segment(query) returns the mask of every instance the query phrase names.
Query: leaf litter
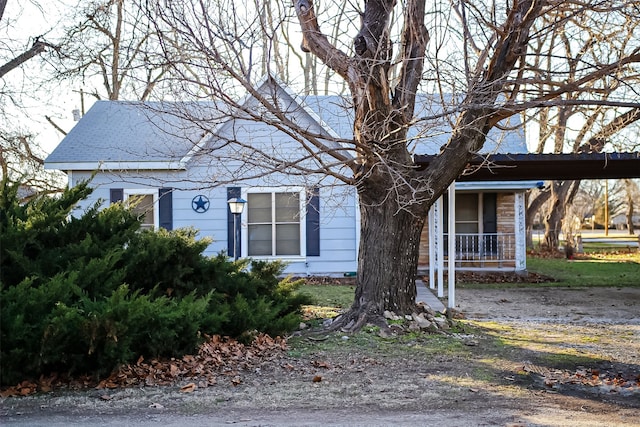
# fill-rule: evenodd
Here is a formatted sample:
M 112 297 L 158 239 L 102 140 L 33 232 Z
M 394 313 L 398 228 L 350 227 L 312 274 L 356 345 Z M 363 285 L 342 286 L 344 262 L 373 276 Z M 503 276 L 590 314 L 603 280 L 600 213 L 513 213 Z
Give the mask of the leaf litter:
M 208 337 L 201 345 L 196 355 L 186 355 L 181 358 L 163 359 L 159 358 L 146 361 L 141 355 L 135 363 L 121 366 L 106 378 L 97 382 L 89 376 L 81 376 L 77 378 L 67 378 L 56 374 L 41 377 L 38 381 L 23 381 L 15 386 L 3 388 L 0 392 L 1 398 L 26 396 L 39 392 L 49 392 L 55 389 L 83 389 L 94 388 L 99 390 L 143 386 L 167 386 L 189 381 L 180 387 L 180 392 L 187 393 L 214 385 L 221 379 L 236 385 L 242 383 L 239 373 L 243 371 L 249 371 L 265 361 L 277 359 L 283 356 L 287 348 L 286 339 L 279 337 L 273 338 L 265 334 L 259 334 L 251 344 L 246 345 L 233 339 L 216 335 Z

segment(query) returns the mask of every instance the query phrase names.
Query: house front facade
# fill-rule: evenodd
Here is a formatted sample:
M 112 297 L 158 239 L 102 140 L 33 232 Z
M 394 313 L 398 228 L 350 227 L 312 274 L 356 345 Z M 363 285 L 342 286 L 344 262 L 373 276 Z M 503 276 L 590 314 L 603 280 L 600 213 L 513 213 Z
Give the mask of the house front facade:
M 249 96 L 241 103 L 249 115 L 242 116 L 214 104 L 143 103 L 139 102 L 97 101 L 45 161 L 45 168 L 66 171 L 70 187 L 89 179 L 95 192 L 78 207 L 78 214 L 98 202 L 105 208 L 114 203 L 130 203 L 139 214 L 144 228 L 195 228 L 198 238 L 211 239 L 205 254 L 212 255 L 225 251 L 229 256 L 284 261 L 287 265 L 286 273 L 297 275 L 352 275 L 357 269 L 360 217 L 356 190 L 332 177 L 315 173 L 320 156 L 310 159 L 307 152 L 301 152 L 299 136 L 269 124 L 270 111 L 263 111 L 254 97 Z M 515 225 L 519 199 L 528 184 L 460 183 L 456 199 L 456 240 L 468 257 L 492 252 L 504 257 L 498 263 L 477 259 L 474 268 L 517 268 L 523 266 L 511 246 L 519 239 Z M 287 110 L 287 117 L 314 138 L 325 138 L 327 144 L 349 156 L 349 150 L 336 141 L 352 139 L 352 113 L 345 98 L 312 96 L 301 99 L 277 82 L 269 78 L 258 86 L 258 92 L 277 97 L 278 105 Z M 501 140 L 501 147 L 508 151 L 524 149 L 524 137 L 512 135 Z M 430 230 L 435 220 L 424 230 L 420 258 L 421 267 L 428 266 Z M 247 202 L 244 211 L 237 217 L 230 212 L 227 200 L 239 197 Z M 437 149 L 421 146 L 419 134 L 415 139 L 414 150 L 421 152 Z M 488 150 L 495 150 L 497 145 L 488 144 Z

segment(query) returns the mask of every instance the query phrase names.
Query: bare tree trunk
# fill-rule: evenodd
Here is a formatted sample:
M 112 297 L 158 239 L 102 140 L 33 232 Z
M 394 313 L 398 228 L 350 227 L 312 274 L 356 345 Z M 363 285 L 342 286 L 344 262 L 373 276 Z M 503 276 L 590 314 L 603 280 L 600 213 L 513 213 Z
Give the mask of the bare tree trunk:
M 526 212 L 526 246 L 529 248 L 533 248 L 533 220 L 535 216 L 544 204 L 548 201 L 551 194 L 549 187 L 546 188 L 538 192 L 534 198 L 529 200 Z
M 1 22 L 4 15 L 5 7 L 6 9 L 7 0 L 0 0 L 0 20 Z
M 40 40 L 37 37 L 35 41 L 32 45 L 31 48 L 12 59 L 8 62 L 0 67 L 0 78 L 7 74 L 9 72 L 17 68 L 29 60 L 45 51 L 46 48 L 50 46 L 49 44 Z
M 562 230 L 563 220 L 566 218 L 568 209 L 576 195 L 581 181 L 572 180 L 567 181 L 554 181 L 551 186 L 551 191 L 550 198 L 552 202 L 544 221 L 545 227 L 544 243 L 546 247 L 554 252 L 558 247 L 560 242 L 559 235 Z M 565 237 L 570 245 L 574 236 L 569 231 Z
M 562 215 L 561 211 L 558 207 L 560 203 L 560 197 L 558 193 L 560 189 L 560 183 L 555 182 L 552 184 L 551 197 L 550 195 L 551 205 L 544 219 L 545 231 L 543 241 L 546 248 L 552 251 L 556 251 L 559 246 L 559 234 L 561 229 Z
M 358 260 L 357 287 L 353 306 L 343 319 L 336 319 L 336 326 L 351 330 L 357 330 L 368 322 L 381 321 L 385 309 L 399 313 L 410 313 L 415 310 L 415 300 L 416 296 L 415 277 L 417 268 L 420 236 L 425 221 L 426 213 L 418 212 L 412 213 L 405 210 L 398 210 L 397 202 L 393 198 L 385 197 L 375 201 L 371 197 L 372 190 L 359 194 L 365 201 L 361 205 L 361 237 Z M 385 188 L 376 194 L 386 194 Z
M 545 232 L 543 240 L 546 247 L 550 250 L 554 251 L 558 249 L 559 245 L 559 236 L 562 229 L 562 222 L 564 218 L 566 197 L 569 187 L 570 181 L 554 181 L 551 186 L 551 190 L 550 199 L 551 203 L 548 211 L 544 219 L 545 228 Z
M 633 193 L 632 188 L 633 185 L 631 179 L 624 179 L 625 185 L 627 203 L 627 207 L 626 214 L 628 234 L 630 235 L 634 235 L 634 225 L 633 221 L 634 209 Z

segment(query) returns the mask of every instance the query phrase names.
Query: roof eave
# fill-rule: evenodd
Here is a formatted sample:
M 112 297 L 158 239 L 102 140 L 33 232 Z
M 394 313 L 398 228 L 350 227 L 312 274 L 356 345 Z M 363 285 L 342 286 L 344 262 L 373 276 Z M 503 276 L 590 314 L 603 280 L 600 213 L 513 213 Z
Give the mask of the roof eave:
M 115 170 L 119 171 L 132 170 L 138 171 L 143 170 L 186 170 L 185 162 L 181 161 L 125 161 L 121 162 L 117 161 L 94 162 L 90 161 L 88 162 L 46 162 L 44 168 L 48 170 L 77 171 L 108 171 Z

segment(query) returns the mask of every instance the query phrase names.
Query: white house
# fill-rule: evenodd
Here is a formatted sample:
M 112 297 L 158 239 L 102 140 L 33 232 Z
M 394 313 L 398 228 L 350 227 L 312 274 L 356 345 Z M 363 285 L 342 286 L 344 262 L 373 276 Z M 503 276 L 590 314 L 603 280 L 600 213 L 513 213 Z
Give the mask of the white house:
M 275 97 L 284 116 L 272 121 L 277 113 L 266 110 L 252 95 L 240 102 L 242 113 L 211 103 L 153 103 L 113 101 L 97 101 L 46 159 L 45 168 L 66 171 L 70 187 L 90 178 L 95 191 L 79 209 L 84 209 L 101 199 L 105 204 L 135 200 L 146 227 L 192 227 L 198 230 L 198 236 L 212 238 L 207 254 L 227 251 L 228 255 L 263 259 L 279 259 L 288 262 L 287 273 L 299 275 L 341 275 L 356 272 L 360 225 L 356 190 L 331 177 L 315 173 L 322 154 L 313 159 L 299 145 L 308 142 L 307 137 L 289 131 L 294 125 L 349 157 L 349 148 L 338 141 L 352 139 L 352 113 L 347 99 L 336 96 L 308 96 L 303 99 L 272 79 L 267 79 L 257 88 L 258 94 Z M 510 248 L 525 237 L 515 227 L 517 215 L 524 212 L 523 191 L 532 186 L 532 182 L 460 183 L 456 205 L 460 259 L 467 257 L 476 263 L 471 267 L 522 269 L 523 263 Z M 516 130 L 490 138 L 484 150 L 517 153 L 527 152 L 524 137 Z M 412 149 L 418 154 L 435 153 L 446 140 L 448 128 L 444 124 L 441 129 L 431 129 L 432 135 L 414 132 Z M 237 196 L 248 202 L 236 225 L 226 201 Z M 425 227 L 420 266 L 428 266 L 428 227 Z M 283 117 L 293 123 L 290 128 L 277 125 Z M 493 262 L 487 262 L 487 254 L 493 255 Z M 423 100 L 424 111 L 428 111 L 428 102 Z

